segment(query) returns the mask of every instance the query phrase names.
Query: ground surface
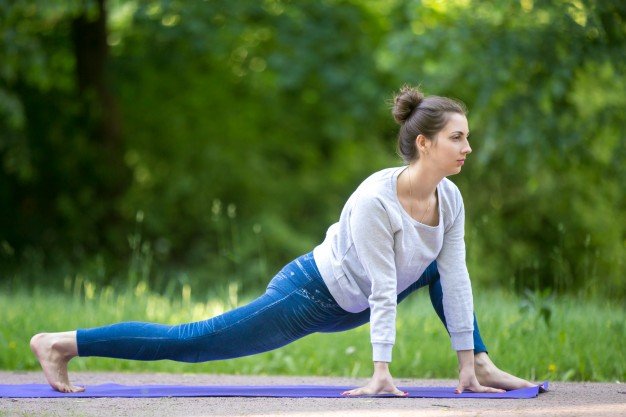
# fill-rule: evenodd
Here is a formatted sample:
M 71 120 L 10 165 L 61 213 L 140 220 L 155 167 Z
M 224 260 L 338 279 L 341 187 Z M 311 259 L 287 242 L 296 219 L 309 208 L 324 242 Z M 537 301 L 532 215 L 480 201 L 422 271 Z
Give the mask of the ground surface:
M 183 416 L 272 416 L 281 415 L 299 417 L 315 416 L 357 417 L 381 416 L 388 417 L 421 416 L 425 417 L 456 416 L 506 417 L 511 416 L 626 416 L 626 384 L 610 383 L 572 383 L 550 382 L 550 392 L 542 394 L 537 398 L 524 400 L 385 398 L 292 399 L 286 398 L 165 398 L 143 399 L 110 398 L 52 399 L 0 399 L 0 416 Z M 364 379 L 305 377 L 155 374 L 131 374 L 100 372 L 96 373 L 75 373 L 71 375 L 76 383 L 95 384 L 110 382 L 125 384 L 247 385 L 294 384 L 352 385 L 357 386 L 366 383 Z M 21 373 L 0 371 L 0 383 L 40 383 L 45 382 L 40 372 Z M 395 379 L 399 386 L 454 386 L 455 380 L 423 380 Z

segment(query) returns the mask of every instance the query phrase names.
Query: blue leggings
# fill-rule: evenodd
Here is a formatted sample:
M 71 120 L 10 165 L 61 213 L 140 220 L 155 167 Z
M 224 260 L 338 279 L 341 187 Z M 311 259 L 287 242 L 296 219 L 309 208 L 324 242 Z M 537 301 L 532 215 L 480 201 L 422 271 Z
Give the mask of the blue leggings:
M 96 328 L 77 330 L 78 356 L 94 356 L 138 360 L 158 360 L 167 359 L 185 362 L 198 362 L 241 357 L 276 349 L 307 335 L 317 332 L 340 332 L 360 326 L 369 322 L 370 309 L 357 313 L 346 312 L 335 301 L 324 283 L 311 252 L 292 261 L 274 276 L 263 295 L 246 305 L 206 320 L 172 326 L 159 324 L 138 322 L 124 322 Z M 398 304 L 418 288 L 428 285 L 433 306 L 445 326 L 441 286 L 436 265 L 434 261 L 417 281 L 398 295 Z M 475 353 L 486 351 L 474 316 L 474 337 Z

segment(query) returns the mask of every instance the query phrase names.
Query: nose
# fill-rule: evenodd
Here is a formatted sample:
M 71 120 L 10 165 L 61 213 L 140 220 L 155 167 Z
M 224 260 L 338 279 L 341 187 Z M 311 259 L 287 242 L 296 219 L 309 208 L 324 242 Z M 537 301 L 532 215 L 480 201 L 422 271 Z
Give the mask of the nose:
M 472 151 L 471 147 L 470 146 L 468 141 L 466 139 L 465 146 L 462 151 L 463 154 L 466 155 L 470 154 Z

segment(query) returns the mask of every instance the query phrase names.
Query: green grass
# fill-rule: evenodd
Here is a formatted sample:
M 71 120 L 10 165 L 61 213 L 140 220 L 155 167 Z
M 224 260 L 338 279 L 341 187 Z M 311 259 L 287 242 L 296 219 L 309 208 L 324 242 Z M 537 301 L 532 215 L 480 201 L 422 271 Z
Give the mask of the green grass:
M 499 291 L 475 290 L 475 305 L 483 337 L 495 363 L 505 370 L 529 379 L 612 381 L 626 381 L 626 313 L 624 305 L 599 299 L 583 299 L 567 297 L 552 298 L 539 293 L 529 293 L 522 297 Z M 45 331 L 59 331 L 123 321 L 147 321 L 173 324 L 207 318 L 249 301 L 250 297 L 241 297 L 235 284 L 206 295 L 193 294 L 190 286 L 184 286 L 181 293 L 167 297 L 151 292 L 143 282 L 128 291 L 117 291 L 110 287 L 96 288 L 93 284 L 78 280 L 67 284 L 65 291 L 56 293 L 38 286 L 34 290 L 0 291 L 0 368 L 14 370 L 39 369 L 28 347 L 29 338 L 35 333 Z M 79 358 L 71 361 L 70 370 L 105 370 L 150 372 L 318 375 L 366 377 L 371 375 L 372 367 L 368 325 L 348 332 L 311 335 L 280 349 L 251 357 L 194 364 L 187 364 L 168 361 L 149 362 L 129 361 L 99 358 Z M 450 347 L 448 336 L 432 309 L 425 290 L 410 297 L 399 306 L 392 374 L 398 378 L 456 378 L 456 356 Z

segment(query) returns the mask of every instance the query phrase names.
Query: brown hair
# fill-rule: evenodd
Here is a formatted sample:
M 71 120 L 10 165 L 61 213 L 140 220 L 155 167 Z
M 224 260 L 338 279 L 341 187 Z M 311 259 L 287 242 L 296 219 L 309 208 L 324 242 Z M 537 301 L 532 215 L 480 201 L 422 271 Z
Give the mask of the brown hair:
M 392 113 L 395 120 L 400 126 L 397 148 L 398 153 L 407 164 L 419 158 L 419 154 L 415 141 L 416 137 L 421 134 L 430 140 L 434 140 L 437 134 L 441 131 L 448 121 L 450 113 L 458 113 L 466 116 L 466 106 L 461 102 L 451 98 L 436 96 L 425 96 L 418 88 L 404 85 L 394 98 Z

